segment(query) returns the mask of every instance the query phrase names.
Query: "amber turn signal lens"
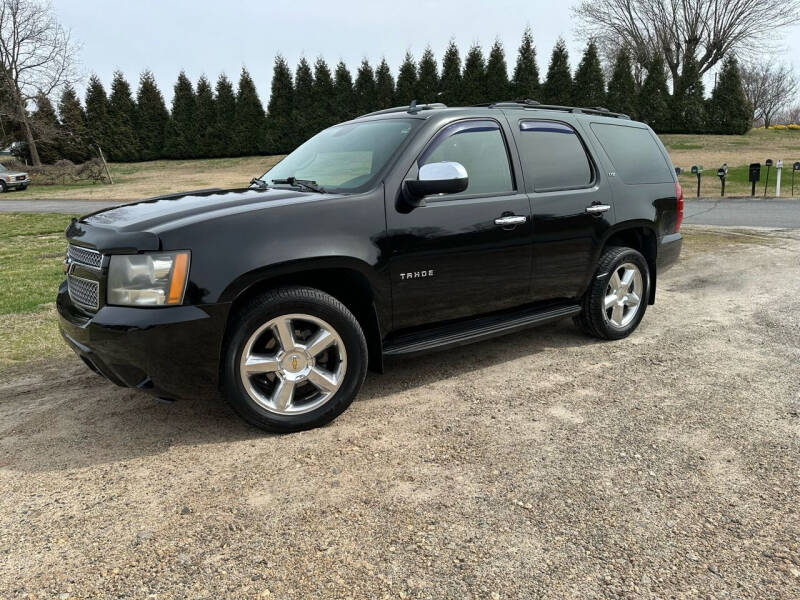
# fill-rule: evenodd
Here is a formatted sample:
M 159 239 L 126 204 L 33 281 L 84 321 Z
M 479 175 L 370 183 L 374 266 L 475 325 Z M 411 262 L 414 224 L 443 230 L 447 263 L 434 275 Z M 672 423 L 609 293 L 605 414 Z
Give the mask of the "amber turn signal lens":
M 189 260 L 189 252 L 181 252 L 176 254 L 174 261 L 167 300 L 167 304 L 172 305 L 181 303 L 183 299 L 183 295 L 188 274 Z

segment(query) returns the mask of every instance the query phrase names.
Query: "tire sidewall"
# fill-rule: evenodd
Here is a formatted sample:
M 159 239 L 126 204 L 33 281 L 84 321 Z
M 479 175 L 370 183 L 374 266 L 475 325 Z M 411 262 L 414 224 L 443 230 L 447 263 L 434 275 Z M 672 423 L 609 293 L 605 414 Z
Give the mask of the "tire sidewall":
M 597 282 L 601 287 L 601 293 L 597 295 L 599 303 L 591 309 L 599 311 L 602 324 L 604 337 L 614 340 L 625 338 L 636 329 L 644 317 L 646 310 L 650 292 L 650 271 L 646 260 L 642 254 L 636 250 L 629 248 L 618 255 L 603 278 Z M 644 288 L 637 313 L 634 319 L 625 328 L 617 328 L 608 321 L 603 304 L 606 289 L 613 274 L 623 263 L 634 263 L 639 269 L 642 275 Z
M 234 330 L 226 346 L 223 368 L 223 390 L 235 410 L 248 421 L 261 428 L 279 432 L 299 431 L 322 425 L 334 419 L 349 406 L 361 385 L 366 373 L 366 343 L 357 322 L 353 316 L 325 303 L 300 298 L 252 306 L 244 312 L 234 325 Z M 334 328 L 342 340 L 347 354 L 347 368 L 342 385 L 326 403 L 311 412 L 297 415 L 279 415 L 262 408 L 249 396 L 242 383 L 239 371 L 240 360 L 247 341 L 258 328 L 275 317 L 292 313 L 307 314 L 321 319 Z
M 0 193 L 4 193 L 8 191 L 8 187 L 6 183 L 4 181 L 0 181 Z

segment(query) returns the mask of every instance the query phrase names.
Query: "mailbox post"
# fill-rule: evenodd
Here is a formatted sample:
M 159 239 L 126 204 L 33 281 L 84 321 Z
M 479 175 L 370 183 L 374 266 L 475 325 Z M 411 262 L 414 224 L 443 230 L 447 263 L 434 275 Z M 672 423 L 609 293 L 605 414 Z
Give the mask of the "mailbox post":
M 691 168 L 691 173 L 697 176 L 697 196 L 699 199 L 701 192 L 701 180 L 703 171 L 703 167 L 699 165 L 693 165 Z
M 792 196 L 794 196 L 794 185 L 795 173 L 797 173 L 800 169 L 800 161 L 793 163 L 792 178 Z
M 720 179 L 721 183 L 721 196 L 724 197 L 725 195 L 725 191 L 726 179 L 728 171 L 728 167 L 725 162 L 717 171 L 717 175 Z
M 769 181 L 770 168 L 772 167 L 773 163 L 772 159 L 768 159 L 765 161 L 765 165 L 767 168 L 767 172 L 765 182 L 764 193 L 764 197 L 766 197 L 767 189 Z
M 783 167 L 783 160 L 779 159 L 776 165 L 776 192 L 775 196 L 776 198 L 780 197 L 781 180 L 781 176 Z
M 756 192 L 756 185 L 760 180 L 760 171 L 761 167 L 760 163 L 751 163 L 749 167 L 749 180 L 751 183 L 751 196 L 754 197 Z

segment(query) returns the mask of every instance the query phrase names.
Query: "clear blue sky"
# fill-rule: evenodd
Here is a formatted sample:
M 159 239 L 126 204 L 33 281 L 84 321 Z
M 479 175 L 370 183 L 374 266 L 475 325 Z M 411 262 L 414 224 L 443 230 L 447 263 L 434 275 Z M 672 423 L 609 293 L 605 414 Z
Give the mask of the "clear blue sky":
M 235 81 L 243 64 L 251 72 L 263 102 L 267 101 L 274 56 L 282 52 L 293 68 L 302 55 L 312 61 L 321 54 L 331 66 L 343 58 L 353 73 L 364 56 L 374 65 L 385 56 L 395 73 L 407 49 L 417 57 L 429 43 L 439 60 L 451 36 L 463 51 L 476 41 L 487 50 L 497 37 L 505 46 L 510 70 L 526 23 L 532 25 L 540 70 L 544 75 L 552 48 L 559 35 L 566 39 L 574 69 L 584 44 L 570 18 L 570 6 L 576 2 L 555 2 L 543 0 L 430 0 L 426 1 L 346 0 L 232 0 L 211 2 L 203 0 L 54 0 L 53 6 L 61 21 L 82 45 L 80 60 L 84 74 L 97 73 L 108 87 L 114 70 L 121 69 L 135 89 L 141 69 L 151 68 L 168 102 L 179 71 L 183 68 L 194 82 L 204 72 L 213 82 L 222 71 Z M 782 58 L 800 68 L 800 26 L 785 35 L 786 52 Z

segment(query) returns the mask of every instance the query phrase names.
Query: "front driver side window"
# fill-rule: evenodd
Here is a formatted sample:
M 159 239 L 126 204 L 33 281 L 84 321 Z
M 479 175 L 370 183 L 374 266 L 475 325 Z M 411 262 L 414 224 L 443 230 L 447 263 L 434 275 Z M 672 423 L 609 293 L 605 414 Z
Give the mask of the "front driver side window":
M 418 161 L 419 166 L 430 163 L 452 161 L 462 164 L 467 169 L 469 184 L 464 192 L 445 197 L 487 194 L 505 194 L 515 190 L 505 142 L 499 126 L 495 121 L 468 121 L 456 123 L 447 127 L 438 133 Z

